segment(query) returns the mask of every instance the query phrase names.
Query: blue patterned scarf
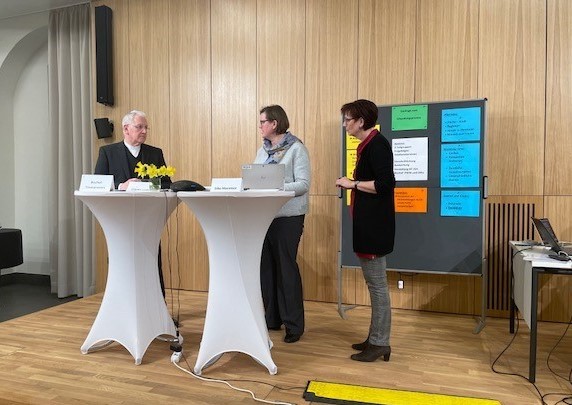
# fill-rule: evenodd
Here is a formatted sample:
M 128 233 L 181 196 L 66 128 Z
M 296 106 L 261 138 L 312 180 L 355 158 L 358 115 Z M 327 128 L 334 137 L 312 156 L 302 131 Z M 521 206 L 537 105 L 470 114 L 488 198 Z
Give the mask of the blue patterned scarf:
M 264 163 L 267 164 L 278 164 L 283 157 L 286 152 L 293 144 L 297 142 L 301 142 L 301 140 L 288 131 L 285 133 L 284 137 L 281 142 L 277 145 L 273 147 L 271 141 L 267 139 L 264 139 L 263 144 L 263 148 L 268 153 L 268 157 Z

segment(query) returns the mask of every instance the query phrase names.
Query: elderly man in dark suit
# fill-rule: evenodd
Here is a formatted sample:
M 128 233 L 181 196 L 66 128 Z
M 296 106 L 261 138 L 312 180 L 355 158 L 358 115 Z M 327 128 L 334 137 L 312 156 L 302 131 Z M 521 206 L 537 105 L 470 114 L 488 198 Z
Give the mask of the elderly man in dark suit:
M 158 167 L 166 165 L 162 149 L 145 144 L 147 133 L 149 129 L 145 113 L 134 110 L 124 116 L 122 121 L 123 141 L 100 147 L 99 154 L 94 173 L 105 175 L 113 175 L 115 186 L 118 190 L 126 190 L 130 182 L 137 181 L 141 181 L 135 175 L 135 168 L 138 162 L 145 164 L 154 164 Z M 158 262 L 160 283 L 163 296 L 165 296 L 164 281 L 162 272 L 161 257 L 161 251 L 159 246 L 159 257 Z M 161 188 L 169 188 L 171 184 L 171 180 L 167 175 L 161 178 Z
M 165 165 L 162 149 L 145 144 L 147 133 L 149 129 L 145 113 L 134 110 L 123 116 L 122 125 L 124 139 L 122 141 L 101 147 L 95 169 L 95 174 L 113 175 L 116 189 L 125 190 L 130 182 L 135 181 L 140 181 L 140 179 L 136 178 L 134 170 L 138 162 L 146 164 L 154 164 L 158 167 Z M 171 184 L 170 178 L 166 176 L 161 179 L 161 188 L 169 188 Z

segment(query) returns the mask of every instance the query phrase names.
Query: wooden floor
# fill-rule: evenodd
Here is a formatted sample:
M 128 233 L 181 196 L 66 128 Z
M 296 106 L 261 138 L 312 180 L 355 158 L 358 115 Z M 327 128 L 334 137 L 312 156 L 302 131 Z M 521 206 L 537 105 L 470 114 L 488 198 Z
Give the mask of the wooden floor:
M 487 319 L 487 324 L 480 334 L 472 334 L 477 322 L 470 317 L 401 310 L 393 310 L 392 339 L 392 353 L 390 362 L 359 363 L 349 360 L 351 343 L 360 341 L 366 336 L 369 319 L 369 307 L 359 307 L 349 311 L 347 320 L 340 319 L 335 304 L 306 302 L 306 332 L 301 341 L 289 345 L 282 341 L 283 331 L 270 331 L 274 345 L 272 356 L 278 367 L 278 374 L 273 376 L 248 356 L 238 353 L 225 354 L 217 363 L 203 371 L 203 376 L 234 381 L 233 385 L 252 390 L 259 398 L 302 404 L 307 403 L 302 397 L 307 381 L 313 380 L 496 399 L 505 404 L 541 404 L 535 388 L 523 378 L 496 374 L 491 370 L 491 363 L 511 340 L 506 319 Z M 235 391 L 220 384 L 200 381 L 176 368 L 170 361 L 171 352 L 168 343 L 156 340 L 151 344 L 139 366 L 122 346 L 116 344 L 97 352 L 82 356 L 79 349 L 88 333 L 99 307 L 101 294 L 0 323 L 0 404 L 218 404 L 255 403 L 248 394 Z M 184 337 L 184 352 L 190 368 L 195 364 L 206 308 L 207 293 L 184 292 L 180 293 L 181 332 Z M 549 372 L 546 363 L 547 355 L 566 328 L 565 324 L 541 323 L 539 327 L 539 347 L 537 385 L 540 392 L 572 393 L 571 384 Z M 515 341 L 496 366 L 497 370 L 528 375 L 528 329 L 522 322 Z M 569 331 L 550 358 L 550 368 L 567 378 L 572 366 L 572 331 Z M 564 397 L 559 395 L 548 398 L 547 403 L 554 404 Z

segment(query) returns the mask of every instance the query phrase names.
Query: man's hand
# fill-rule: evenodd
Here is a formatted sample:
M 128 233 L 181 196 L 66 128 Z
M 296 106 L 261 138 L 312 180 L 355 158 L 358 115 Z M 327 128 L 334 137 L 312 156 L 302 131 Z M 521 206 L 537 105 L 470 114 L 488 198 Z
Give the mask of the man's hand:
M 131 178 L 126 181 L 127 182 L 121 183 L 119 184 L 118 189 L 121 190 L 126 190 L 130 182 L 139 182 L 142 180 L 138 178 Z

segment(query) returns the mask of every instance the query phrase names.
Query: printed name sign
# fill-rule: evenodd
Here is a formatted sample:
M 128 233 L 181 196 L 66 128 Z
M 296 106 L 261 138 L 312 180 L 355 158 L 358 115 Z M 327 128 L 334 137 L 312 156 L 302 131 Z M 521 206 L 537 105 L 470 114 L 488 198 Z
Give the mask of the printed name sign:
M 242 191 L 242 178 L 213 178 L 211 183 L 210 192 L 238 192 Z
M 132 181 L 130 182 L 129 182 L 127 187 L 126 192 L 140 192 L 157 191 L 151 188 L 152 183 L 147 181 Z
M 83 174 L 81 180 L 79 191 L 86 192 L 108 192 L 114 190 L 114 184 L 113 175 L 95 175 Z

